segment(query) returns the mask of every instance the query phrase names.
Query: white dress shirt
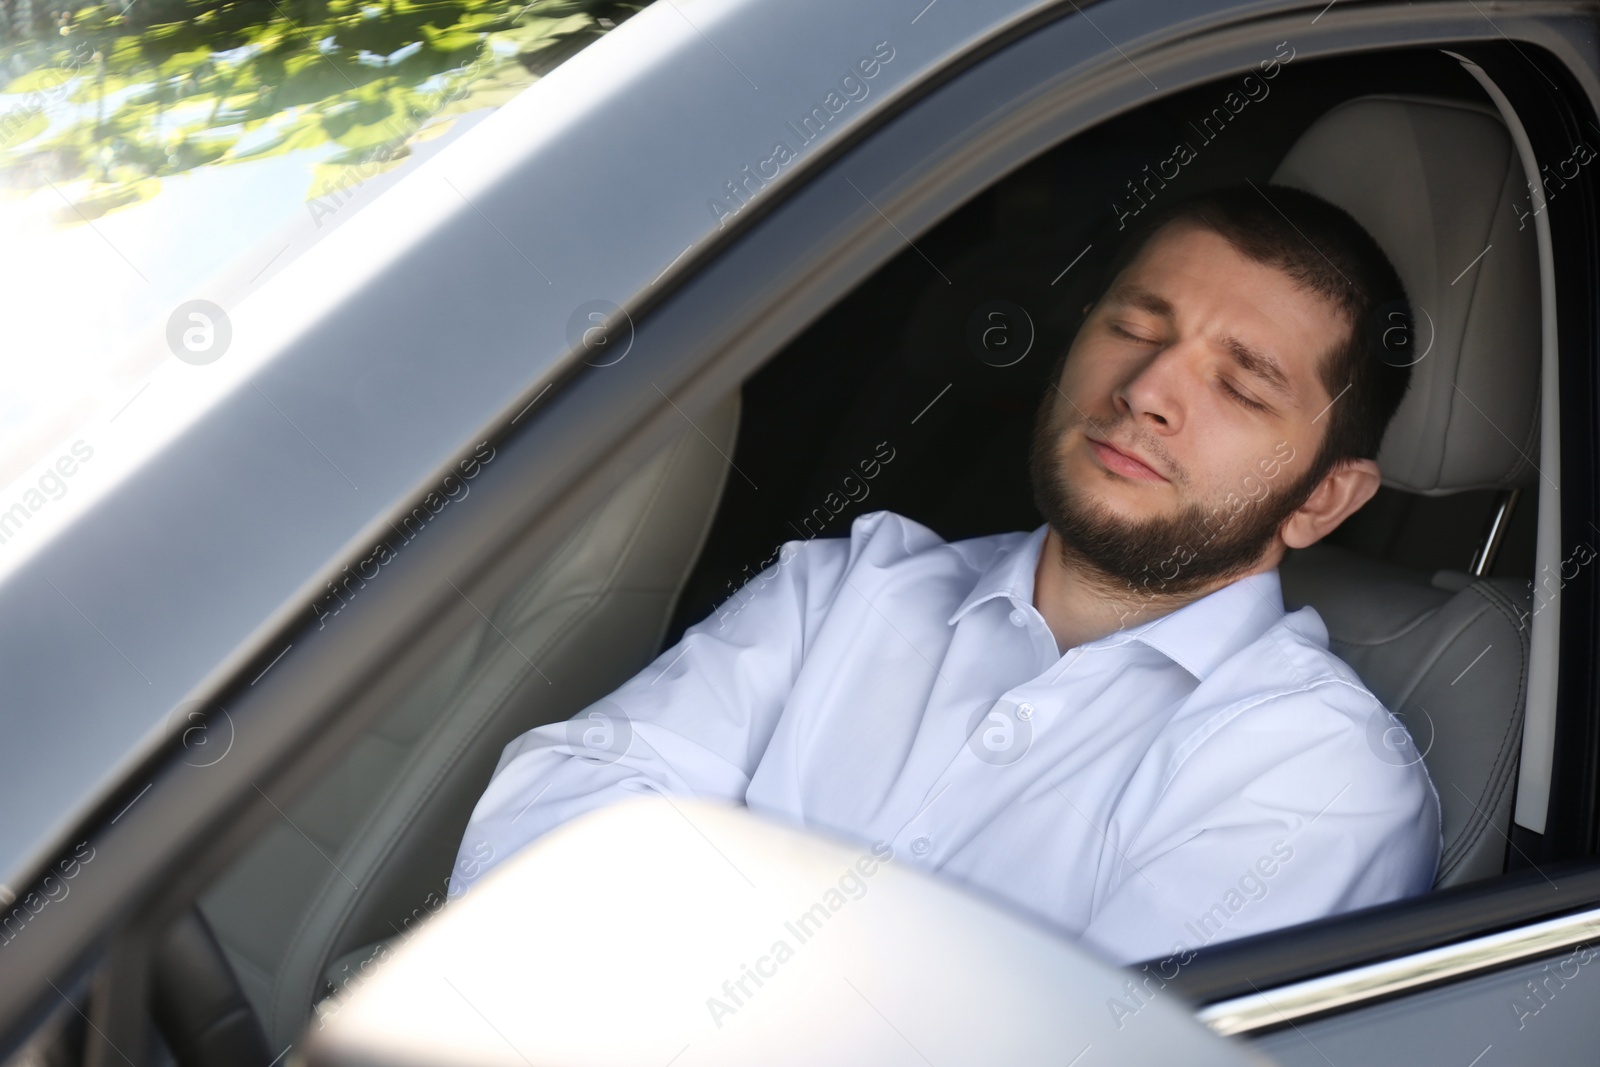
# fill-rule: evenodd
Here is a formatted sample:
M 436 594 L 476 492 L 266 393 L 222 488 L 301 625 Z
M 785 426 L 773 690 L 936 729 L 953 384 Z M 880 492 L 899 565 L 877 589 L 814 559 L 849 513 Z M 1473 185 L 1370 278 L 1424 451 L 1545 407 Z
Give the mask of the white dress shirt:
M 895 859 L 934 871 L 1026 914 L 1118 963 L 1148 959 L 1425 891 L 1431 886 L 1441 849 L 1438 798 L 1420 762 L 1400 766 L 1383 735 L 1398 725 L 1351 669 L 1328 650 L 1326 628 L 1312 607 L 1285 614 L 1276 570 L 1241 579 L 1169 614 L 1062 653 L 1033 600 L 1035 569 L 1048 527 L 952 542 L 897 514 L 881 510 L 855 519 L 848 537 L 788 542 L 776 561 L 626 684 L 570 721 L 535 728 L 508 744 L 466 830 L 449 891 L 454 898 L 493 865 L 560 823 L 605 804 L 648 791 L 716 798 L 863 843 L 888 842 Z

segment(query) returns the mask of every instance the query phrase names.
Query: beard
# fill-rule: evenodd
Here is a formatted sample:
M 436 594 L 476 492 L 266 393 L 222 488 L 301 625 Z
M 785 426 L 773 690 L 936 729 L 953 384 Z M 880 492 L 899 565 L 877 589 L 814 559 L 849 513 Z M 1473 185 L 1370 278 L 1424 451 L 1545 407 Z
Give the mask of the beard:
M 1088 569 L 1091 579 L 1113 599 L 1142 598 L 1146 601 L 1180 601 L 1251 571 L 1267 550 L 1285 521 L 1304 503 L 1327 470 L 1321 461 L 1292 481 L 1253 500 L 1247 498 L 1243 487 L 1217 501 L 1190 503 L 1171 515 L 1138 520 L 1123 518 L 1092 499 L 1062 473 L 1057 452 L 1062 433 L 1049 392 L 1036 421 L 1030 459 L 1030 473 L 1035 505 L 1060 540 L 1063 564 L 1074 570 Z M 1096 425 L 1098 431 L 1109 432 L 1128 420 L 1124 418 Z M 1252 472 L 1247 476 L 1259 484 L 1266 479 Z

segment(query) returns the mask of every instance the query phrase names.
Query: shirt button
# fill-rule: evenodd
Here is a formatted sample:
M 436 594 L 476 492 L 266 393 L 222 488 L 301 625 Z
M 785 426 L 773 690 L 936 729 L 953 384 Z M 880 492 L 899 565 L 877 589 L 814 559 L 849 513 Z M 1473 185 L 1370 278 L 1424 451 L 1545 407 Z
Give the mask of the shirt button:
M 926 855 L 931 849 L 931 843 L 929 838 L 925 836 L 920 836 L 911 841 L 911 847 L 914 854 L 920 856 Z
M 1032 718 L 1035 710 L 1031 703 L 1022 703 L 1019 707 L 1017 712 L 1019 719 L 1026 721 Z
M 1010 614 L 1009 618 L 1013 625 L 1020 627 L 1024 626 L 1027 621 L 1027 614 L 1020 608 L 1015 608 Z

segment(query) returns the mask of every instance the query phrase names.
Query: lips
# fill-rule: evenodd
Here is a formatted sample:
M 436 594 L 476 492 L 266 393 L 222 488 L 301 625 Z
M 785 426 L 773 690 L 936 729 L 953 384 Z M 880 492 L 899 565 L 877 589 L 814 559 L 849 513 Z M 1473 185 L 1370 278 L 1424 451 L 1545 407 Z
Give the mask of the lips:
M 1091 437 L 1086 437 L 1087 441 L 1100 463 L 1112 472 L 1134 480 L 1157 482 L 1164 482 L 1169 480 L 1135 454 Z

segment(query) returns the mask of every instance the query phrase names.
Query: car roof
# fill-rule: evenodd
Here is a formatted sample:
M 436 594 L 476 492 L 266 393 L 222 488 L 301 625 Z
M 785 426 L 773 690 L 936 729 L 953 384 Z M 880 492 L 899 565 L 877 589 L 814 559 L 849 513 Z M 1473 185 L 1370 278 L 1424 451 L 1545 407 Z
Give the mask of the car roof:
M 383 193 L 229 311 L 233 341 L 223 357 L 202 369 L 173 363 L 173 381 L 81 437 L 94 456 L 44 538 L 0 569 L 0 676 L 5 677 L 7 742 L 0 750 L 0 883 L 19 884 L 143 761 L 183 727 L 189 702 L 213 695 L 250 663 L 264 661 L 332 578 L 494 426 L 533 400 L 578 358 L 573 344 L 586 304 L 646 307 L 743 224 L 747 197 L 759 209 L 843 139 L 965 55 L 1057 5 L 1045 0 L 1003 0 L 863 5 L 850 1 L 705 0 L 651 5 L 551 72 Z M 793 160 L 777 159 L 780 142 L 794 149 Z

